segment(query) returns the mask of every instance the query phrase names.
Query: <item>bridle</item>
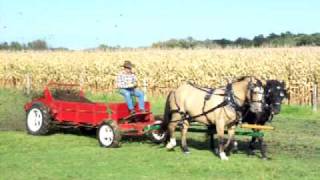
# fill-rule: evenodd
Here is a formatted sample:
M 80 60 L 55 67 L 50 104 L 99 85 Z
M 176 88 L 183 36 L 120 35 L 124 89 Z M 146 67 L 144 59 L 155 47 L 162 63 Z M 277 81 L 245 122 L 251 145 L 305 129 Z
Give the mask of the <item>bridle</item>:
M 249 101 L 247 98 L 244 100 L 241 99 L 235 95 L 232 89 L 232 87 L 230 88 L 229 86 L 229 92 L 231 92 L 230 97 L 231 106 L 240 111 L 244 110 L 241 108 L 247 105 L 247 106 L 251 106 L 252 103 L 256 103 L 265 104 L 264 91 L 261 84 L 261 86 L 260 86 L 253 83 L 251 79 L 248 85 L 248 88 L 250 95 Z M 262 97 L 260 100 L 256 100 L 252 97 L 255 95 L 259 95 Z M 244 101 L 244 106 L 240 106 L 238 102 L 236 102 L 240 100 L 240 101 Z M 255 91 L 255 90 L 256 87 L 260 87 L 258 88 L 262 90 L 258 92 Z M 228 85 L 227 88 L 228 90 Z
M 265 93 L 266 99 L 266 107 L 272 111 L 273 111 L 271 107 L 274 105 L 280 106 L 282 101 L 286 96 L 285 95 L 284 88 L 283 88 L 280 86 L 276 86 L 276 90 L 274 88 L 266 89 L 266 95 Z M 274 92 L 276 91 L 281 92 L 279 94 Z

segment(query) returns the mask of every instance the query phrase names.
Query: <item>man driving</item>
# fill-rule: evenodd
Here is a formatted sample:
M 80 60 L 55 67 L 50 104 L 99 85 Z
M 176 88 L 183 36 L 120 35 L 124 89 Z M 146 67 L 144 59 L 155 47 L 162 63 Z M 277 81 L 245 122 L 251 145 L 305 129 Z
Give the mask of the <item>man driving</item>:
M 144 101 L 144 94 L 142 90 L 137 89 L 137 79 L 135 75 L 132 71 L 132 68 L 135 66 L 129 61 L 125 61 L 123 65 L 123 70 L 117 75 L 116 82 L 117 88 L 118 88 L 121 95 L 123 95 L 128 106 L 131 115 L 135 113 L 133 101 L 133 96 L 137 97 L 138 99 L 139 111 L 141 112 L 145 112 Z

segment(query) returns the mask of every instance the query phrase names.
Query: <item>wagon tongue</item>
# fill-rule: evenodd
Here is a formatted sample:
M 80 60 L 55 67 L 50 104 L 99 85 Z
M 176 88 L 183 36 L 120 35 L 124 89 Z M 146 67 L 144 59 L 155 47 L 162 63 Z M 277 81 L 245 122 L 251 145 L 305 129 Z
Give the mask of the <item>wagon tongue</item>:
M 161 126 L 160 124 L 155 124 L 157 125 L 150 125 L 146 126 L 143 130 L 145 132 L 147 132 L 155 130 L 160 130 Z

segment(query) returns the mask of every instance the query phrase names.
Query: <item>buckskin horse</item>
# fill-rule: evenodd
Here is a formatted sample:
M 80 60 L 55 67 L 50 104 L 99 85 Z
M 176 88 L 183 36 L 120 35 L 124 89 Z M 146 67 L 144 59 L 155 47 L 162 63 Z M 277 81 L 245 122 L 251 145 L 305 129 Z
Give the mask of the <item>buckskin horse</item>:
M 166 146 L 167 149 L 173 149 L 176 145 L 175 130 L 178 123 L 181 127 L 181 145 L 183 153 L 189 153 L 186 140 L 187 133 L 191 120 L 199 122 L 206 125 L 215 125 L 218 136 L 219 148 L 219 155 L 222 160 L 228 160 L 225 150 L 234 139 L 235 129 L 237 123 L 241 115 L 242 109 L 245 105 L 249 105 L 250 111 L 257 113 L 263 111 L 264 91 L 261 81 L 254 77 L 248 76 L 246 77 L 242 77 L 222 88 L 212 89 L 210 90 L 197 87 L 191 84 L 185 84 L 170 92 L 167 98 L 165 109 L 164 118 L 161 128 L 162 132 L 168 132 L 169 140 Z M 226 126 L 228 133 L 228 139 L 227 143 L 224 143 L 224 132 Z

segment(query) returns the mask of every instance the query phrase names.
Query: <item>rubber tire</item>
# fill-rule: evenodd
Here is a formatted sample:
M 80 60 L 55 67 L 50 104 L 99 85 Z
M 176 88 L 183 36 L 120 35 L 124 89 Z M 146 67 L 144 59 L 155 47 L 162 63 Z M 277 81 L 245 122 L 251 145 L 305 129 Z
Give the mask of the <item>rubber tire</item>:
M 44 104 L 40 103 L 36 103 L 31 106 L 31 108 L 27 111 L 26 118 L 26 127 L 28 134 L 35 135 L 45 135 L 49 133 L 51 127 L 51 123 L 52 119 L 50 113 L 49 115 L 49 110 Z M 28 116 L 32 109 L 36 109 L 34 108 L 39 109 L 42 115 L 42 123 L 40 129 L 36 131 L 33 131 L 29 128 L 28 123 Z
M 117 124 L 112 120 L 108 120 L 110 121 L 106 121 L 100 125 L 97 129 L 96 135 L 98 140 L 101 147 L 108 148 L 116 148 L 121 146 L 120 142 L 121 140 L 121 134 Z M 108 126 L 112 129 L 113 135 L 114 136 L 113 139 L 112 143 L 110 145 L 106 145 L 102 143 L 99 136 L 100 128 L 104 126 Z
M 152 133 L 156 131 L 155 130 L 151 131 L 150 130 L 147 134 L 148 137 L 153 143 L 160 144 L 164 142 L 165 142 L 166 138 L 167 140 L 168 133 L 166 132 L 164 132 L 164 136 L 160 139 L 157 138 L 153 135 L 156 133 Z

